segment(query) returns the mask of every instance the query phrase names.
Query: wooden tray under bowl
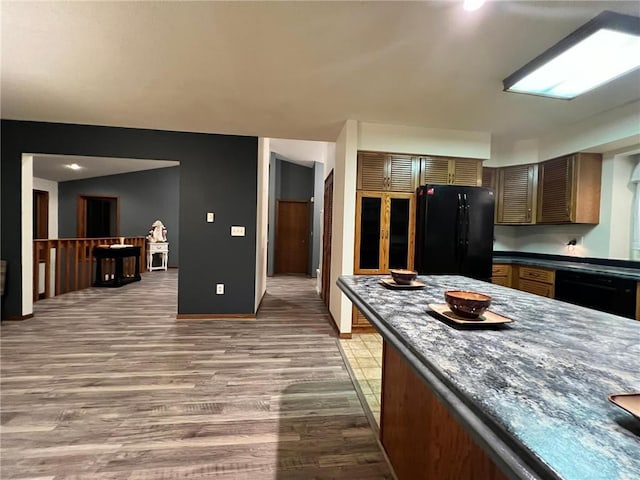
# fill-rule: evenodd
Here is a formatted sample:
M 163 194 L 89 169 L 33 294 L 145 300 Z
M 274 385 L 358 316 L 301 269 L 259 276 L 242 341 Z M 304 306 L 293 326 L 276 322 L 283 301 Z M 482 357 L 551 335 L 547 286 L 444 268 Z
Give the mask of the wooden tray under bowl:
M 391 289 L 404 290 L 412 290 L 424 288 L 426 285 L 423 283 L 416 280 L 413 281 L 409 284 L 399 284 L 394 281 L 392 277 L 385 277 L 380 280 L 380 283 L 386 287 Z
M 640 419 L 640 392 L 638 393 L 633 393 L 613 394 L 609 395 L 609 399 L 612 403 L 630 413 L 636 417 L 636 418 Z
M 430 309 L 446 320 L 462 325 L 497 325 L 511 323 L 515 321 L 511 318 L 505 317 L 489 310 L 486 311 L 476 319 L 470 319 L 459 316 L 453 313 L 447 304 L 429 304 Z

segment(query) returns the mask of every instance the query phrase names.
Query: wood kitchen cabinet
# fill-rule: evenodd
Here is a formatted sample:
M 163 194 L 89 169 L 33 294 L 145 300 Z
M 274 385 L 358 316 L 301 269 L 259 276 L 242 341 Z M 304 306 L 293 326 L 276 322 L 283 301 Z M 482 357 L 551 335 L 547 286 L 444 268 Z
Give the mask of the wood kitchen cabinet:
M 357 186 L 357 190 L 378 191 L 411 192 L 415 192 L 418 185 L 418 159 L 409 155 L 395 154 L 376 152 L 358 152 Z
M 465 186 L 478 186 L 482 185 L 482 160 L 476 159 L 444 157 L 432 156 L 420 157 L 419 180 L 417 185 L 434 184 L 447 184 Z
M 555 294 L 554 286 L 555 284 L 555 271 L 543 268 L 526 266 L 518 266 L 518 272 L 517 289 L 544 296 L 550 298 L 554 298 Z
M 360 190 L 357 194 L 356 213 L 355 252 L 354 274 L 379 274 L 388 273 L 390 268 L 413 268 L 415 225 L 415 195 L 406 193 L 364 192 Z
M 496 219 L 496 224 L 532 224 L 536 222 L 535 214 L 537 167 L 535 164 L 528 164 L 499 168 L 497 174 Z
M 587 153 L 578 153 L 546 161 L 539 164 L 538 179 L 538 192 L 537 223 L 557 224 L 562 223 L 574 223 L 595 224 L 599 223 L 602 158 L 601 154 Z
M 497 182 L 497 174 L 498 168 L 490 167 L 482 167 L 482 186 L 490 188 L 496 190 Z
M 511 276 L 512 278 L 512 269 L 511 265 L 507 264 L 494 264 L 492 267 L 492 275 L 491 279 L 493 284 L 501 285 L 507 287 L 511 287 L 512 285 Z

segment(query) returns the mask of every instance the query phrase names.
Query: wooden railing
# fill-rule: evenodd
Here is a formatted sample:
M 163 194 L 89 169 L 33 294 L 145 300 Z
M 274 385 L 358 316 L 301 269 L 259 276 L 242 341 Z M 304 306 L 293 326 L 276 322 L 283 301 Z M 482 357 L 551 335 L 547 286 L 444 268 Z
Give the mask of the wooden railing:
M 33 260 L 33 301 L 90 287 L 94 281 L 93 276 L 95 261 L 93 257 L 93 248 L 102 245 L 108 245 L 120 243 L 119 237 L 106 237 L 104 238 L 79 238 L 34 240 Z M 125 237 L 124 243 L 141 247 L 140 264 L 141 272 L 146 270 L 146 237 Z M 114 261 L 104 260 L 103 269 L 103 275 L 112 275 L 114 271 Z M 133 259 L 125 259 L 124 266 L 125 275 L 133 275 L 134 267 Z M 44 264 L 44 294 L 40 293 L 41 264 Z M 52 261 L 52 252 L 55 252 L 55 257 Z

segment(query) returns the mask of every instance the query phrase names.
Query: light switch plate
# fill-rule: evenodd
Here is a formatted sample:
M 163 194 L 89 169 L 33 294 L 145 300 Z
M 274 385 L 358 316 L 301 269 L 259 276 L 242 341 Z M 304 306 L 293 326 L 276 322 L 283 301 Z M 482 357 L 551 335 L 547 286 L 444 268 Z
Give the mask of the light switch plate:
M 209 224 L 210 223 L 214 222 L 215 218 L 215 214 L 212 212 L 208 212 L 206 216 L 206 220 Z
M 245 227 L 241 226 L 232 226 L 231 229 L 231 236 L 245 236 Z

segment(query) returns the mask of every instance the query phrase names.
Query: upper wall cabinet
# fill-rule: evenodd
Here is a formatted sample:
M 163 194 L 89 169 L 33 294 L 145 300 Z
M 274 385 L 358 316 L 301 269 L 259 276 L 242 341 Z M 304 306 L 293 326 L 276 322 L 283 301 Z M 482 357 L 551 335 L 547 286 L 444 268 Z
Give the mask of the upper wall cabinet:
M 535 223 L 535 192 L 536 171 L 537 165 L 530 164 L 499 168 L 497 174 L 497 187 L 496 224 L 531 224 Z
M 482 167 L 482 186 L 490 188 L 496 190 L 497 168 L 489 167 Z
M 595 224 L 599 223 L 602 158 L 601 154 L 585 153 L 578 153 L 571 155 L 539 163 L 538 180 L 538 216 L 537 223 L 574 223 Z
M 420 157 L 419 185 L 432 184 L 448 184 L 466 186 L 480 186 L 482 183 L 482 161 L 478 159 L 456 158 L 429 156 L 431 157 Z
M 417 189 L 418 165 L 418 159 L 407 155 L 370 152 L 358 152 L 357 190 L 380 191 L 413 192 Z

